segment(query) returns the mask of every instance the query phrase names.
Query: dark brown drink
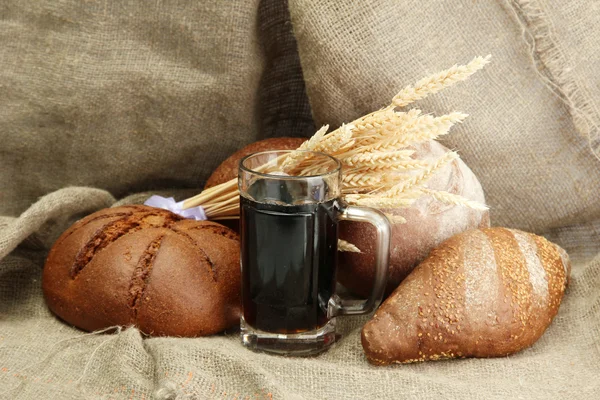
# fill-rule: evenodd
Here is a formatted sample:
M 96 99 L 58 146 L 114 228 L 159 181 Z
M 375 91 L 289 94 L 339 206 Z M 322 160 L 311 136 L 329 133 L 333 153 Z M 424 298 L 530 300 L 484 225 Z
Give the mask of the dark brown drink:
M 337 204 L 335 200 L 319 203 L 296 205 L 282 205 L 271 202 L 258 202 L 242 197 L 241 202 L 242 277 L 243 313 L 245 322 L 254 328 L 268 332 L 289 334 L 315 330 L 328 323 L 327 306 L 335 286 L 335 271 L 337 252 L 337 231 L 335 217 Z
M 312 151 L 294 150 L 290 151 L 269 151 L 252 154 L 241 160 L 238 172 L 238 185 L 240 196 L 241 257 L 243 314 L 240 323 L 240 336 L 242 344 L 251 350 L 291 356 L 310 356 L 328 349 L 336 340 L 336 318 L 340 316 L 365 314 L 374 310 L 381 301 L 386 284 L 391 227 L 384 214 L 377 210 L 345 204 L 342 200 L 341 162 L 326 154 Z M 366 301 L 348 300 L 335 293 L 338 234 L 338 223 L 342 220 L 371 223 L 375 227 L 377 239 L 374 243 L 376 276 L 372 293 Z

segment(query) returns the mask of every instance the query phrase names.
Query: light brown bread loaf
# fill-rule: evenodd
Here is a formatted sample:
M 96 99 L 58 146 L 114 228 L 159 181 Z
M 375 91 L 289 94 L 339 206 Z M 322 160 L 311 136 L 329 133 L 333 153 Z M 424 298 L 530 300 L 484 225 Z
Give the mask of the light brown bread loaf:
M 470 229 L 490 227 L 488 211 L 477 210 L 458 205 L 449 205 L 434 199 L 430 196 L 425 196 L 407 208 L 383 210 L 386 212 L 404 217 L 407 223 L 393 223 L 392 230 L 390 260 L 386 295 L 390 294 L 400 283 L 429 253 L 432 249 L 451 236 Z M 340 223 L 340 238 L 356 245 L 363 252 L 359 253 L 340 252 L 338 275 L 339 282 L 356 294 L 367 297 L 372 287 L 374 278 L 374 251 L 376 240 L 375 230 L 369 223 L 345 222 Z M 484 193 L 478 179 L 463 161 L 459 159 L 452 162 L 434 175 L 427 185 L 431 189 L 450 192 L 481 203 L 485 203 Z M 449 150 L 438 142 L 430 141 L 415 146 L 414 159 L 437 159 Z
M 570 261 L 565 251 L 542 237 L 520 231 L 501 228 L 491 228 L 464 232 L 446 241 L 413 271 L 381 306 L 362 330 L 362 344 L 368 360 L 375 364 L 405 363 L 449 358 L 505 356 L 519 351 L 537 342 L 557 313 L 570 275 Z
M 206 182 L 205 189 L 209 188 L 228 181 L 237 177 L 238 173 L 238 165 L 240 160 L 244 157 L 253 153 L 257 152 L 273 150 L 293 150 L 298 148 L 307 138 L 280 137 L 282 138 L 270 138 L 255 142 L 248 145 L 234 153 L 221 163 L 213 172 Z
M 42 286 L 48 307 L 63 320 L 82 329 L 91 331 L 117 325 L 123 326 L 134 325 L 149 335 L 187 336 L 209 335 L 221 331 L 238 323 L 240 310 L 240 285 L 239 241 L 236 233 L 214 222 L 186 220 L 168 211 L 146 206 L 123 206 L 99 211 L 75 223 L 60 237 L 50 251 L 44 268 Z

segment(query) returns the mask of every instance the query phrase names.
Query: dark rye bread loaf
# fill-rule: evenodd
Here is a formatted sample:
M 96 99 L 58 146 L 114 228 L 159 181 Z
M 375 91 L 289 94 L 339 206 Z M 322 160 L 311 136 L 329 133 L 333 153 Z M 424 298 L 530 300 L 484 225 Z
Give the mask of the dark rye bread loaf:
M 42 287 L 48 307 L 63 320 L 84 330 L 91 331 L 117 325 L 122 326 L 134 325 L 149 335 L 194 336 L 214 334 L 238 323 L 240 310 L 240 286 L 239 241 L 236 233 L 214 222 L 186 220 L 171 212 L 157 208 L 133 205 L 101 210 L 77 222 L 61 235 L 50 251 L 44 268 Z
M 239 161 L 244 157 L 253 153 L 272 150 L 296 150 L 307 139 L 305 138 L 280 137 L 282 138 L 271 138 L 252 143 L 244 147 L 231 155 L 216 168 L 208 179 L 204 188 L 206 189 L 228 181 L 237 178 Z
M 568 255 L 563 249 L 540 236 L 516 230 L 501 228 L 489 228 L 468 231 L 450 238 L 433 251 L 400 285 L 396 290 L 381 306 L 362 330 L 362 344 L 368 359 L 375 364 L 405 363 L 450 358 L 479 357 L 502 357 L 519 351 L 537 342 L 557 313 L 569 279 L 571 266 Z

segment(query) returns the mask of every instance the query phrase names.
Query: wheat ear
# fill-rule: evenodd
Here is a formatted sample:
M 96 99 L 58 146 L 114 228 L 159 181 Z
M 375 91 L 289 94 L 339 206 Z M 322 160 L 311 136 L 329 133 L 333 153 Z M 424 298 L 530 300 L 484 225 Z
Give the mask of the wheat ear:
M 439 170 L 450 162 L 459 158 L 458 154 L 452 151 L 447 152 L 433 163 L 425 170 L 421 173 L 401 182 L 384 194 L 385 197 L 393 197 L 400 196 L 409 189 L 423 184 L 433 176 Z
M 491 55 L 484 57 L 476 57 L 466 65 L 462 66 L 455 65 L 449 69 L 419 80 L 414 86 L 408 86 L 398 93 L 392 100 L 392 105 L 398 107 L 403 107 L 418 100 L 425 98 L 430 94 L 434 94 L 458 82 L 465 80 L 489 63 Z
M 413 109 L 407 112 L 381 111 L 382 118 L 378 118 L 378 114 L 374 114 L 370 123 L 362 126 L 361 131 L 357 128 L 354 136 L 358 146 L 354 149 L 353 153 L 360 151 L 360 147 L 371 144 L 383 139 L 389 138 L 393 136 L 397 137 L 401 135 L 412 128 L 420 122 L 420 115 L 421 111 L 417 109 Z
M 425 188 L 419 188 L 420 191 L 431 196 L 435 199 L 443 203 L 447 204 L 464 206 L 473 209 L 483 211 L 488 210 L 487 206 L 476 201 L 470 200 L 462 196 L 444 191 L 440 191 L 432 190 Z
M 311 151 L 314 150 L 322 139 L 329 128 L 329 125 L 324 125 L 308 140 L 303 143 L 297 150 Z M 301 151 L 293 151 L 288 155 L 282 163 L 281 167 L 283 171 L 287 171 L 294 167 L 306 154 Z
M 361 253 L 361 251 L 358 247 L 353 244 L 348 242 L 341 239 L 338 239 L 338 251 L 342 252 L 346 252 Z
M 468 116 L 467 114 L 459 112 L 452 112 L 452 113 L 438 117 L 426 116 L 421 117 L 419 122 L 403 136 L 407 142 L 407 144 L 413 144 L 435 139 L 440 136 L 446 135 L 455 124 L 463 122 Z
M 352 173 L 346 174 L 345 172 L 342 176 L 342 181 L 345 186 L 350 186 L 354 187 L 359 186 L 372 186 L 377 184 L 381 182 L 382 178 L 376 174 L 371 173 L 367 172 L 360 172 L 358 173 Z
M 376 164 L 366 165 L 361 165 L 344 170 L 344 173 L 349 174 L 356 173 L 354 174 L 363 173 L 385 173 L 393 171 L 404 171 L 427 168 L 429 165 L 428 161 L 408 159 L 409 160 L 403 160 L 380 162 Z
M 440 136 L 447 134 L 455 123 L 460 123 L 469 115 L 459 112 L 454 112 L 449 114 L 438 117 L 427 115 L 420 116 L 410 122 L 402 128 L 399 128 L 394 134 L 385 136 L 367 138 L 362 140 L 363 147 L 350 152 L 350 155 L 358 154 L 366 152 L 395 150 L 409 145 L 435 139 Z
M 401 216 L 388 213 L 385 213 L 385 215 L 392 224 L 403 224 L 407 222 L 407 220 L 403 217 Z
M 410 160 L 410 157 L 416 152 L 413 150 L 398 150 L 394 151 L 389 151 L 385 152 L 375 151 L 371 151 L 360 153 L 344 158 L 340 158 L 340 161 L 347 166 L 355 166 L 357 167 L 377 164 L 381 162 L 387 162 L 405 160 Z
M 343 124 L 342 126 L 322 138 L 312 150 L 326 153 L 331 155 L 337 153 L 341 150 L 353 145 L 355 143 L 351 140 L 353 135 L 354 126 L 349 124 Z

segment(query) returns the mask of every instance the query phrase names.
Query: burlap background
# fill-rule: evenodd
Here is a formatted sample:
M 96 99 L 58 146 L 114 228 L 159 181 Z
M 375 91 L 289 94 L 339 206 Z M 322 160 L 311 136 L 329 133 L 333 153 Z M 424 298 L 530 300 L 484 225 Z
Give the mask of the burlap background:
M 109 399 L 260 398 L 289 399 L 438 398 L 497 399 L 599 398 L 600 394 L 597 366 L 600 361 L 600 163 L 591 152 L 599 146 L 598 130 L 600 15 L 594 2 L 523 1 L 475 2 L 468 0 L 423 3 L 418 1 L 336 2 L 290 0 L 291 25 L 284 4 L 271 0 L 261 2 L 23 1 L 0 1 L 0 164 L 0 330 L 0 399 Z M 239 344 L 236 332 L 198 339 L 143 338 L 135 328 L 112 333 L 85 334 L 58 321 L 47 310 L 41 297 L 40 274 L 49 245 L 71 222 L 89 212 L 112 204 L 143 201 L 149 193 L 132 196 L 115 203 L 115 198 L 141 190 L 167 189 L 181 199 L 191 194 L 230 151 L 261 136 L 304 135 L 311 129 L 310 106 L 317 122 L 337 124 L 385 104 L 397 89 L 427 73 L 492 52 L 495 63 L 470 81 L 422 103 L 423 108 L 436 111 L 463 110 L 473 116 L 444 142 L 456 148 L 482 181 L 490 203 L 494 223 L 535 230 L 567 248 L 573 260 L 573 279 L 557 318 L 539 342 L 522 353 L 502 359 L 450 361 L 380 368 L 368 365 L 361 351 L 359 331 L 366 318 L 340 318 L 341 341 L 325 354 L 311 359 L 290 359 L 250 353 Z M 298 42 L 299 56 L 295 53 L 292 25 Z M 60 189 L 74 184 L 90 187 Z
M 5 0 L 0 3 L 0 83 L 0 129 L 2 169 L 0 214 L 18 215 L 40 196 L 68 185 L 81 185 L 105 188 L 117 196 L 147 189 L 179 187 L 202 187 L 203 180 L 224 156 L 259 137 L 258 117 L 255 111 L 259 83 L 263 70 L 263 56 L 256 33 L 258 0 L 241 2 L 179 1 L 71 1 Z

